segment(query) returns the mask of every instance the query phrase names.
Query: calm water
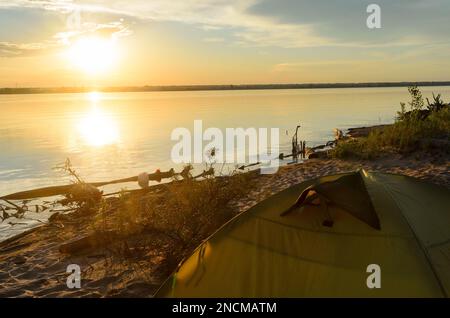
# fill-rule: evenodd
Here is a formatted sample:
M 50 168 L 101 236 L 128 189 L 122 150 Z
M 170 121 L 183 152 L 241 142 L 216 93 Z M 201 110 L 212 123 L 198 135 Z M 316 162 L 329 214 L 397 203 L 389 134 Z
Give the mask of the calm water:
M 68 179 L 52 168 L 69 157 L 74 166 L 87 181 L 99 181 L 131 176 L 144 171 L 151 172 L 158 168 L 165 170 L 175 166 L 170 159 L 170 152 L 174 143 L 169 138 L 174 127 L 186 127 L 192 130 L 194 119 L 202 119 L 204 128 L 213 127 L 224 129 L 228 127 L 280 127 L 281 152 L 289 153 L 291 135 L 296 125 L 301 123 L 300 138 L 306 140 L 309 147 L 333 139 L 333 128 L 346 129 L 350 127 L 393 122 L 400 101 L 407 101 L 409 96 L 406 88 L 359 88 L 353 89 L 274 90 L 128 93 L 16 95 L 0 95 L 1 124 L 0 129 L 0 195 L 45 186 L 67 183 Z M 432 91 L 441 93 L 444 99 L 450 98 L 450 87 L 429 87 L 422 90 L 424 97 L 430 97 Z M 0 232 L 6 225 L 0 225 Z

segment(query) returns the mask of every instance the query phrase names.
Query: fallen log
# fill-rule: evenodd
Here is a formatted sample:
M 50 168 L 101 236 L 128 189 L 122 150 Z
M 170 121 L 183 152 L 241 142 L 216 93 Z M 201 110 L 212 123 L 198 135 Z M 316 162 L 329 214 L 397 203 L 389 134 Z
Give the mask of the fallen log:
M 309 154 L 308 155 L 308 159 L 323 159 L 328 158 L 329 154 L 328 155 L 328 151 L 315 151 L 317 152 L 312 152 Z
M 71 192 L 71 191 L 76 184 L 71 184 L 69 185 L 53 186 L 36 189 L 25 191 L 18 192 L 4 196 L 0 197 L 0 199 L 7 200 L 20 200 L 36 198 L 56 196 L 57 195 L 63 195 Z M 163 179 L 172 177 L 178 175 L 185 174 L 185 169 L 179 173 L 175 173 L 173 168 L 168 171 L 162 172 L 158 170 L 154 173 L 149 174 L 149 180 L 159 182 Z M 103 182 L 99 182 L 85 183 L 89 185 L 96 187 L 101 187 L 107 185 L 129 182 L 137 182 L 138 176 L 132 177 Z
M 18 192 L 0 197 L 0 199 L 9 202 L 6 200 L 21 200 L 55 196 L 68 194 L 72 192 L 75 188 L 79 186 L 79 183 L 73 183 L 75 184 L 48 187 Z M 176 176 L 180 176 L 184 179 L 192 178 L 196 179 L 212 175 L 214 175 L 214 169 L 212 168 L 192 177 L 190 173 L 191 167 L 187 166 L 180 172 L 176 173 L 173 168 L 165 172 L 162 172 L 158 170 L 154 173 L 148 174 L 149 181 L 155 181 L 159 182 L 163 179 L 170 178 Z M 125 178 L 104 182 L 85 183 L 86 186 L 101 187 L 101 186 L 129 182 L 138 182 L 138 176 L 133 177 Z M 117 194 L 121 192 L 121 191 L 103 195 L 106 196 Z M 126 192 L 140 191 L 141 193 L 143 189 L 139 189 L 135 190 L 130 190 Z

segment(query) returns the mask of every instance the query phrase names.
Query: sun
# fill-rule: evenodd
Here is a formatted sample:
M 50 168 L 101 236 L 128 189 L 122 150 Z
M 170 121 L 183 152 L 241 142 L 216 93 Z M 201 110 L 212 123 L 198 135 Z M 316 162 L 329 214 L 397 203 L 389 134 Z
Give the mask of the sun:
M 72 64 L 79 69 L 91 75 L 106 73 L 108 71 L 117 63 L 118 55 L 118 50 L 116 40 L 113 38 L 85 37 L 78 40 L 71 45 L 68 51 L 68 57 Z

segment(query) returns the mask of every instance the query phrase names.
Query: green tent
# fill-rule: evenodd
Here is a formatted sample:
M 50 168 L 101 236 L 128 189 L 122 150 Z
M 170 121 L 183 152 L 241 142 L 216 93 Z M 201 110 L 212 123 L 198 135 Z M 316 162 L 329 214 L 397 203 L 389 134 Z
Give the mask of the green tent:
M 450 190 L 406 176 L 361 171 L 324 177 L 300 183 L 274 195 L 234 218 L 201 244 L 177 269 L 166 281 L 157 293 L 156 297 L 448 297 L 450 293 Z M 379 270 L 373 271 L 369 264 L 379 265 Z M 368 284 L 368 281 L 379 285 Z

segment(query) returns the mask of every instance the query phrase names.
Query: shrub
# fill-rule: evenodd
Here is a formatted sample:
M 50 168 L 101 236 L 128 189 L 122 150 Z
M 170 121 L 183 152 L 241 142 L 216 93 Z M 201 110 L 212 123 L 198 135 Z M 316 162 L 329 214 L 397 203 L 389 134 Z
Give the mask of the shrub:
M 139 193 L 132 194 L 123 192 L 120 196 L 109 203 L 105 202 L 99 213 L 93 231 L 114 231 L 122 237 L 127 237 L 147 231 L 155 231 L 165 234 L 175 240 L 182 246 L 196 244 L 233 216 L 233 212 L 229 205 L 231 201 L 245 194 L 250 188 L 252 178 L 254 174 L 248 173 L 235 173 L 230 176 L 222 177 L 209 176 L 200 181 L 190 178 L 178 180 L 165 185 L 157 192 L 153 191 L 143 195 Z
M 332 157 L 341 158 L 371 159 L 382 153 L 389 152 L 407 153 L 418 149 L 423 150 L 429 147 L 429 143 L 423 141 L 431 139 L 444 139 L 449 140 L 450 132 L 450 110 L 448 104 L 444 104 L 440 98 L 440 95 L 434 96 L 434 101 L 431 105 L 428 100 L 429 110 L 422 109 L 424 105 L 422 95 L 417 87 L 410 87 L 409 91 L 411 95 L 410 111 L 406 112 L 406 104 L 401 102 L 401 110 L 398 114 L 397 120 L 393 125 L 387 126 L 382 129 L 371 131 L 368 136 L 352 140 L 344 141 L 339 142 L 331 152 Z

